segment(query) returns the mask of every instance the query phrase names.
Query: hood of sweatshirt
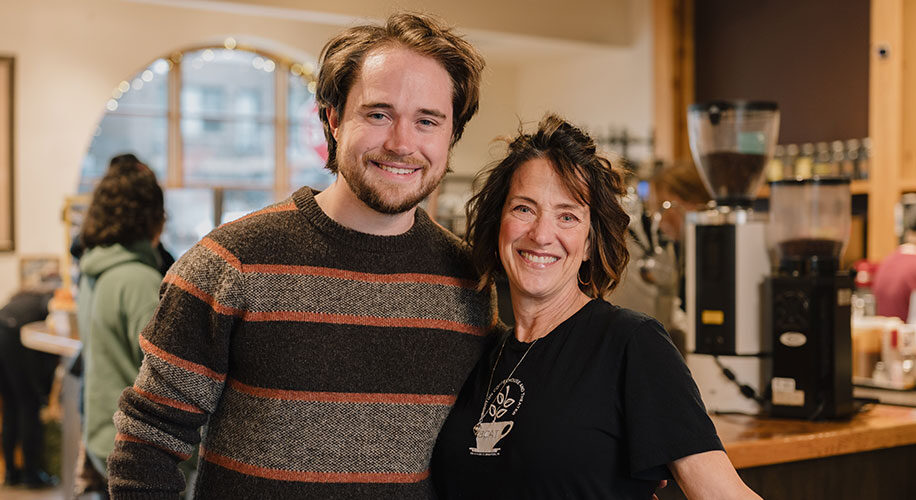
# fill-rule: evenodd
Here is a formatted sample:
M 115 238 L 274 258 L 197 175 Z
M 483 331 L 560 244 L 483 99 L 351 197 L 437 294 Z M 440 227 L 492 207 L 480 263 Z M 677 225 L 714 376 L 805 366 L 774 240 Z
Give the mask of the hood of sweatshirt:
M 80 259 L 80 270 L 84 275 L 95 278 L 113 267 L 130 262 L 139 262 L 158 269 L 159 265 L 158 257 L 149 240 L 141 240 L 128 245 L 115 244 L 108 246 L 96 246 L 86 251 Z

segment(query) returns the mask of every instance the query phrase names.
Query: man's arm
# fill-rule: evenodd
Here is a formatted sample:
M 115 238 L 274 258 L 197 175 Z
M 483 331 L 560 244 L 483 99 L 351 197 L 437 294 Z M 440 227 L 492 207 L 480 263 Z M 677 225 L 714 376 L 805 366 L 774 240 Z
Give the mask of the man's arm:
M 200 440 L 199 429 L 215 410 L 226 380 L 230 334 L 242 315 L 244 291 L 238 259 L 211 239 L 206 238 L 180 259 L 163 280 L 161 301 L 151 321 L 141 332 L 139 342 L 144 354 L 144 359 L 134 385 L 123 392 L 114 418 L 117 431 L 115 447 L 108 460 L 109 487 L 113 498 L 176 498 L 186 485 L 177 464 L 190 457 Z
M 760 500 L 759 496 L 743 483 L 724 451 L 715 450 L 691 455 L 676 460 L 668 465 L 682 491 L 688 499 L 721 500 L 750 499 Z

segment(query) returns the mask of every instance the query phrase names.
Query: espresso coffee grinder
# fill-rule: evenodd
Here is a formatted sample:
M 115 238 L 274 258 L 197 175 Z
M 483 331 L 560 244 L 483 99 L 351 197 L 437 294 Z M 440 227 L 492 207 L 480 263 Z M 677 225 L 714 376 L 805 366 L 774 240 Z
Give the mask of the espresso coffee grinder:
M 766 300 L 765 326 L 772 334 L 772 371 L 770 416 L 815 419 L 845 418 L 854 412 L 853 399 L 851 345 L 851 300 L 853 281 L 847 272 L 839 270 L 840 257 L 847 243 L 851 225 L 850 180 L 843 178 L 814 178 L 776 181 L 770 184 L 770 213 L 767 239 L 776 272 L 766 280 Z
M 762 394 L 768 382 L 769 341 L 762 330 L 760 297 L 763 280 L 771 273 L 765 233 L 766 217 L 752 210 L 752 203 L 764 180 L 765 166 L 772 157 L 778 135 L 779 113 L 777 105 L 771 102 L 719 101 L 690 105 L 687 116 L 690 148 L 701 178 L 714 200 L 714 206 L 708 210 L 687 213 L 686 250 L 687 361 L 709 410 L 759 413 L 762 407 L 752 393 Z

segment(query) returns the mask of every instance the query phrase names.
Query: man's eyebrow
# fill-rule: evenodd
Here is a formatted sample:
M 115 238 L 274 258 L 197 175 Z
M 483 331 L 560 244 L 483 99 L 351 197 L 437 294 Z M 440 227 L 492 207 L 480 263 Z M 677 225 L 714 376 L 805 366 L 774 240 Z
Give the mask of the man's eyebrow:
M 394 107 L 390 103 L 378 102 L 376 103 L 370 103 L 364 104 L 360 106 L 362 110 L 379 109 L 391 109 Z
M 424 108 L 419 109 L 419 114 L 424 115 L 431 116 L 442 119 L 447 119 L 446 115 L 442 112 L 437 110 Z

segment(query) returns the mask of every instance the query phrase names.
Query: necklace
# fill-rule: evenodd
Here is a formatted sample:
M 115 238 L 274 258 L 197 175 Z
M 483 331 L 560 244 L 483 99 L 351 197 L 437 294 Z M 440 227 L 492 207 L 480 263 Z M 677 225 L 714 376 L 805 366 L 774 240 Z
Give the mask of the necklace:
M 498 353 L 496 360 L 491 371 L 479 419 L 473 429 L 476 436 L 479 432 L 480 425 L 486 414 L 487 405 L 491 394 L 498 393 L 509 380 L 531 350 L 536 342 L 543 337 L 540 337 L 532 342 L 519 360 L 502 382 L 491 391 L 491 387 L 495 371 L 501 358 L 502 353 L 509 338 L 508 335 L 503 342 Z

